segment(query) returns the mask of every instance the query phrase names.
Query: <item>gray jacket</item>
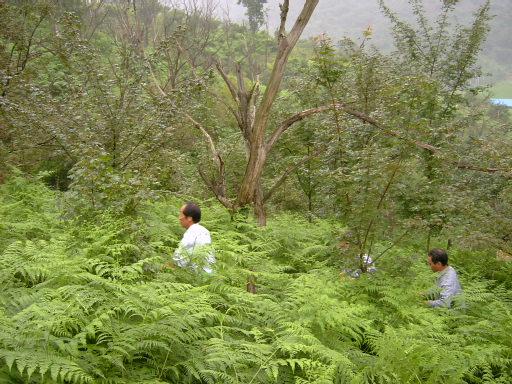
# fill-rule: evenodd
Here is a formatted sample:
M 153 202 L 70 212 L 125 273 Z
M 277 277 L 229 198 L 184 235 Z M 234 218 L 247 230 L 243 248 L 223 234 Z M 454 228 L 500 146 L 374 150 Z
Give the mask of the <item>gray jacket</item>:
M 438 278 L 437 276 L 435 284 L 442 289 L 435 300 L 428 301 L 429 306 L 433 307 L 442 306 L 450 307 L 453 306 L 452 297 L 460 293 L 461 291 L 461 287 L 458 278 L 457 273 L 453 267 L 449 266 L 447 268 L 440 272 Z

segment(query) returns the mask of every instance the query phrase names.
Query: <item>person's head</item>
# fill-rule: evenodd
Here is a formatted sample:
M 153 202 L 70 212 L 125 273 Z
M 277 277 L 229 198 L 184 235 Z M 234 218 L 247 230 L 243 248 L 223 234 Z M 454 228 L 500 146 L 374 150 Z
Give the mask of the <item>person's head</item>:
M 428 251 L 427 261 L 433 272 L 443 271 L 448 265 L 448 256 L 445 250 L 440 248 L 435 248 Z
M 201 219 L 201 211 L 199 206 L 196 202 L 186 201 L 180 209 L 179 219 L 180 223 L 184 228 L 188 228 L 192 225 L 199 222 Z

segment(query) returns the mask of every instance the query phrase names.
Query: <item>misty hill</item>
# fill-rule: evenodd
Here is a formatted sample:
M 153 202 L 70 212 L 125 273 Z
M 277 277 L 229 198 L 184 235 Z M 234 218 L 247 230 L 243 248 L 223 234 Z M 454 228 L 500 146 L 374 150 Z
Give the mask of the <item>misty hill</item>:
M 392 49 L 392 41 L 390 33 L 390 24 L 380 11 L 377 0 L 321 0 L 304 33 L 304 36 L 313 36 L 324 32 L 335 39 L 340 39 L 346 36 L 356 40 L 362 38 L 362 32 L 371 26 L 372 32 L 372 42 L 381 49 L 388 50 Z M 482 63 L 486 72 L 492 72 L 494 81 L 506 80 L 512 78 L 510 63 L 512 59 L 512 47 L 509 36 L 512 31 L 509 20 L 512 13 L 512 0 L 491 0 L 491 12 L 495 16 L 491 24 L 491 29 L 482 54 Z M 456 21 L 463 24 L 467 23 L 474 11 L 486 1 L 484 0 L 459 0 L 455 13 Z M 242 22 L 245 18 L 245 8 L 236 4 L 238 0 L 220 0 L 219 7 L 222 15 L 228 14 L 233 21 Z M 279 0 L 268 0 L 266 7 L 268 18 L 268 30 L 271 34 L 276 28 L 279 22 Z M 386 4 L 401 16 L 412 21 L 412 16 L 408 2 L 404 0 L 385 0 Z M 440 0 L 429 0 L 424 2 L 426 9 L 430 15 L 435 16 L 440 4 Z M 295 0 L 290 2 L 290 16 L 296 16 L 304 2 Z

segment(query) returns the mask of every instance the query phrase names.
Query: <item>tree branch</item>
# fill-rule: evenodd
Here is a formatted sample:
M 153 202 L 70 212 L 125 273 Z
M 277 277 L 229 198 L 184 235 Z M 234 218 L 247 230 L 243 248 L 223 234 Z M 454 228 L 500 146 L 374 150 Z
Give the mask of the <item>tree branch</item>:
M 284 69 L 289 56 L 297 42 L 301 34 L 308 22 L 319 0 L 306 0 L 305 4 L 292 29 L 288 36 L 280 35 L 278 48 L 275 61 L 272 70 L 266 89 L 263 95 L 261 103 L 256 113 L 254 128 L 256 136 L 261 136 L 265 130 L 269 114 L 273 103 L 275 99 L 282 80 Z M 284 24 L 286 20 L 286 13 L 283 12 L 283 8 L 288 8 L 288 0 L 285 0 L 282 9 L 282 13 L 281 28 L 284 28 Z
M 370 124 L 391 135 L 407 141 L 430 152 L 440 154 L 442 158 L 459 168 L 473 170 L 490 173 L 501 172 L 511 172 L 512 168 L 489 168 L 477 166 L 463 162 L 460 162 L 449 159 L 447 155 L 444 155 L 440 149 L 429 144 L 404 136 L 398 130 L 394 130 L 381 123 L 369 116 L 359 111 L 346 108 L 344 108 L 345 112 Z
M 211 136 L 204 128 L 203 126 L 189 115 L 183 111 L 184 118 L 185 117 L 204 135 L 207 140 L 212 154 L 220 175 L 223 175 L 224 165 L 222 158 L 220 154 L 216 149 L 215 145 Z
M 216 62 L 216 67 L 218 71 L 221 75 L 231 94 L 234 101 L 238 104 L 239 104 L 238 93 L 235 86 L 223 69 L 223 68 L 220 63 L 221 62 Z
M 292 172 L 303 164 L 309 161 L 323 152 L 327 149 L 327 145 L 324 145 L 314 152 L 294 165 L 288 168 L 279 179 L 265 195 L 262 201 L 264 203 L 271 198 L 274 193 L 284 182 L 291 172 Z
M 286 22 L 289 9 L 289 0 L 284 0 L 283 4 L 279 4 L 280 10 L 280 24 L 279 28 L 278 37 L 279 40 L 283 37 L 285 36 Z
M 233 205 L 226 197 L 225 183 L 225 168 L 223 160 L 221 155 L 216 149 L 214 142 L 210 135 L 204 128 L 200 123 L 193 119 L 190 115 L 183 113 L 183 114 L 206 138 L 208 142 L 213 158 L 217 168 L 218 176 L 218 180 L 219 181 L 215 182 L 207 177 L 204 173 L 200 167 L 198 167 L 200 175 L 210 189 L 215 195 L 218 200 L 226 207 L 229 209 L 232 209 Z
M 219 62 L 217 62 L 216 67 L 229 89 L 236 104 L 238 105 L 239 103 L 235 87 L 223 70 Z M 220 102 L 230 111 L 240 125 L 241 119 L 240 114 L 222 97 L 209 89 L 207 89 L 207 92 Z M 196 72 L 196 67 L 188 55 L 186 50 L 184 50 L 179 41 L 175 40 L 176 45 L 180 53 L 183 54 L 191 69 L 191 71 L 196 80 L 199 80 L 199 76 Z
M 237 90 L 238 97 L 236 101 L 238 106 L 241 122 L 239 126 L 247 143 L 250 139 L 250 134 L 252 130 L 253 124 L 253 114 L 255 102 L 252 98 L 255 90 L 257 86 L 257 83 L 254 83 L 249 93 L 246 91 L 244 79 L 241 69 L 241 64 L 236 62 L 236 73 L 238 88 L 238 92 Z
M 203 171 L 199 165 L 198 170 L 201 177 L 207 186 L 212 192 L 220 203 L 222 204 L 227 208 L 231 210 L 233 209 L 233 203 L 228 200 L 225 194 L 225 190 L 224 185 L 216 185 L 216 183 L 208 177 L 206 175 Z
M 293 124 L 298 121 L 299 121 L 308 116 L 317 113 L 322 112 L 327 109 L 332 108 L 336 109 L 345 107 L 349 103 L 333 103 L 325 105 L 307 109 L 300 112 L 283 121 L 279 126 L 273 133 L 266 143 L 267 150 L 269 150 L 275 143 L 284 132 L 286 130 Z
M 293 27 L 288 35 L 288 39 L 293 47 L 301 35 L 309 20 L 319 1 L 320 0 L 307 0 L 301 12 L 297 18 Z
M 375 266 L 375 262 L 383 255 L 401 241 L 410 231 L 410 229 L 408 229 L 399 237 L 389 246 L 376 257 L 373 259 L 373 263 Z
M 380 196 L 379 201 L 376 207 L 376 211 L 370 221 L 365 232 L 363 241 L 362 245 L 362 249 L 366 248 L 366 244 L 373 225 L 376 219 L 381 207 L 385 197 L 390 188 L 397 173 L 400 168 L 403 155 L 403 150 L 398 161 L 394 168 L 384 189 Z M 370 245 L 368 253 L 371 254 L 371 245 Z

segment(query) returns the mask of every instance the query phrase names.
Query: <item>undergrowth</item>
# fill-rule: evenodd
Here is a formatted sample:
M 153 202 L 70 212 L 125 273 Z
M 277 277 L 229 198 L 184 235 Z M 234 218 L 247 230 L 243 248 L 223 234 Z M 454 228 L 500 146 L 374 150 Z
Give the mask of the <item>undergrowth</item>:
M 181 202 L 175 199 L 163 199 L 147 204 L 140 215 L 127 218 L 108 211 L 88 221 L 64 221 L 55 195 L 36 182 L 18 178 L 0 187 L 0 336 L 0 382 L 5 383 L 321 383 L 512 383 L 512 315 L 509 264 L 468 250 L 450 250 L 451 261 L 460 273 L 466 307 L 458 310 L 426 308 L 417 293 L 430 287 L 434 279 L 420 250 L 396 247 L 380 260 L 377 271 L 352 281 L 339 273 L 339 257 L 331 239 L 333 223 L 323 219 L 310 223 L 286 213 L 272 219 L 261 229 L 248 220 L 232 220 L 230 215 L 212 201 L 204 202 L 203 224 L 211 230 L 216 258 L 216 269 L 212 275 L 168 267 L 164 262 L 169 259 L 182 233 L 176 217 Z M 257 286 L 255 295 L 245 291 L 249 279 Z M 491 262 L 493 274 L 485 267 Z

